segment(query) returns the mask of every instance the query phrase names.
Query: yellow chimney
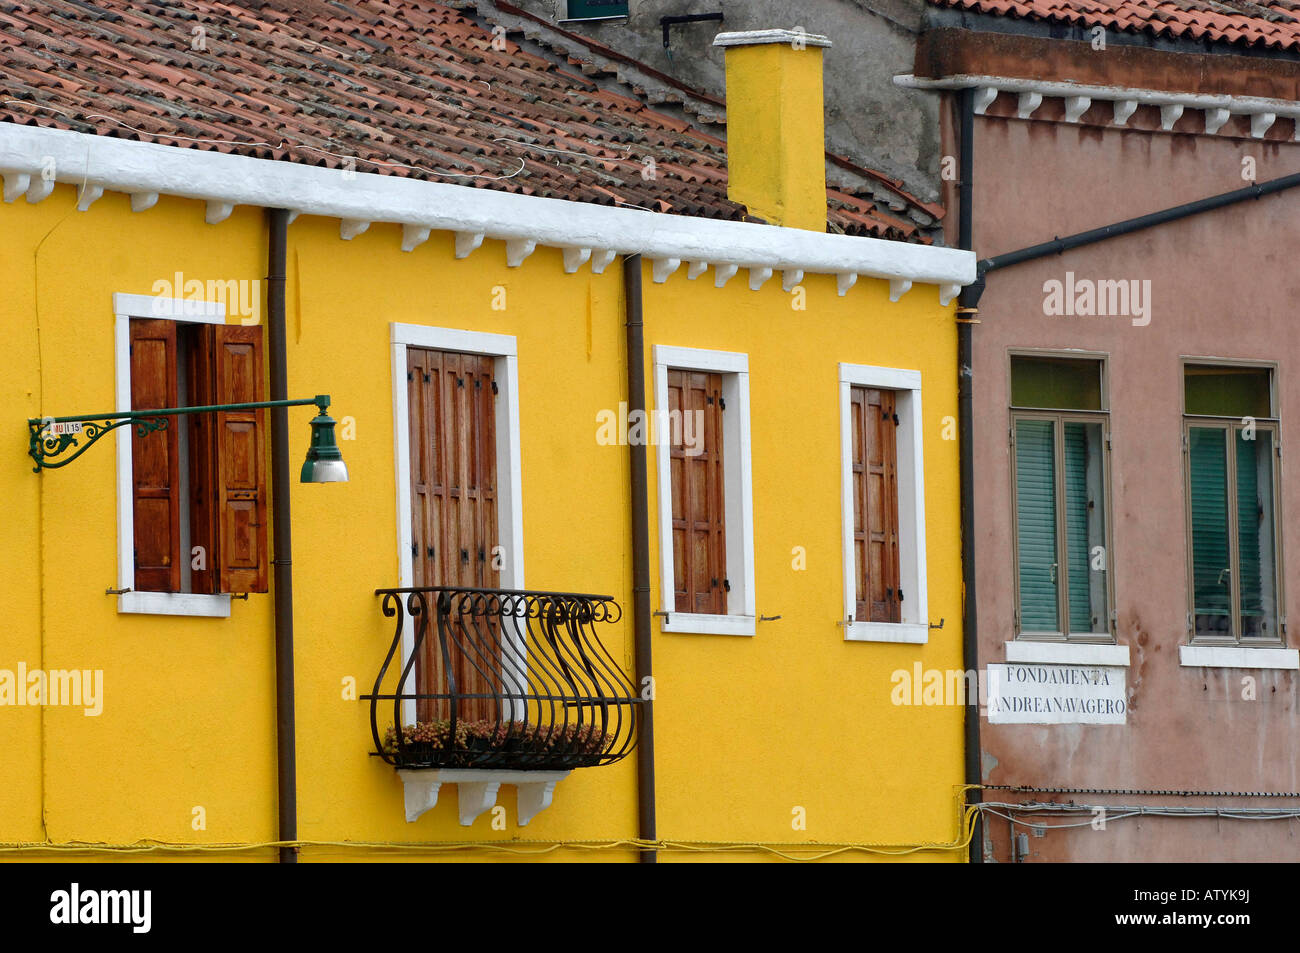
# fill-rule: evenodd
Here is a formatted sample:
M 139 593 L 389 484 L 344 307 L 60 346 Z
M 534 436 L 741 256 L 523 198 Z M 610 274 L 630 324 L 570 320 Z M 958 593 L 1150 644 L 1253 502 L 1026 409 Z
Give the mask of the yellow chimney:
M 729 199 L 747 207 L 751 215 L 773 224 L 824 232 L 828 221 L 826 203 L 822 50 L 832 44 L 826 37 L 795 30 L 768 30 L 720 33 L 713 44 L 725 48 Z

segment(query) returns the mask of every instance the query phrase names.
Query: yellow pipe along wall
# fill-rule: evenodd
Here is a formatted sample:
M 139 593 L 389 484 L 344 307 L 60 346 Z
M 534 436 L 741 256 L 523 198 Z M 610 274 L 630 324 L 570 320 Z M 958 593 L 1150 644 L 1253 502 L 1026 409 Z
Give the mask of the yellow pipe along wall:
M 753 638 L 662 633 L 654 620 L 658 831 L 667 842 L 942 844 L 958 838 L 955 788 L 962 782 L 961 706 L 894 706 L 890 698 L 894 670 L 961 668 L 958 444 L 943 422 L 957 413 L 954 315 L 925 284 L 891 304 L 886 281 L 863 278 L 842 298 L 831 275 L 808 275 L 794 296 L 775 278 L 753 292 L 741 274 L 721 288 L 679 272 L 657 285 L 645 264 L 646 381 L 654 344 L 744 352 L 749 358 L 756 592 L 761 621 Z M 116 461 L 111 436 L 66 469 L 32 474 L 25 419 L 114 408 L 113 293 L 153 294 L 160 279 L 265 282 L 267 241 L 263 211 L 242 207 L 220 225 L 205 224 L 203 203 L 164 197 L 148 212 L 132 214 L 127 196 L 108 192 L 86 212 L 76 211 L 76 189 L 61 184 L 44 202 L 0 205 L 8 359 L 0 390 L 10 415 L 0 479 L 9 508 L 0 561 L 9 624 L 0 637 L 0 667 L 103 669 L 103 712 L 92 717 L 73 707 L 0 706 L 0 843 L 131 843 L 144 839 L 197 845 L 266 844 L 275 841 L 276 796 L 272 595 L 234 600 L 229 619 L 120 614 L 108 589 L 117 583 Z M 629 841 L 636 837 L 636 760 L 574 771 L 526 829 L 515 825 L 515 788 L 502 785 L 505 830 L 493 829 L 491 812 L 463 829 L 449 787 L 435 809 L 408 825 L 396 774 L 370 752 L 367 692 L 392 634 L 372 590 L 399 584 L 390 326 L 396 322 L 515 335 L 517 339 L 525 565 L 527 588 L 614 593 L 625 614 L 600 636 L 632 674 L 631 554 L 627 448 L 597 442 L 598 415 L 627 399 L 620 268 L 565 274 L 559 250 L 540 247 L 517 268 L 507 268 L 504 244 L 490 239 L 463 261 L 455 259 L 453 234 L 436 232 L 412 253 L 401 252 L 401 227 L 377 223 L 351 241 L 340 240 L 338 220 L 303 216 L 290 227 L 287 293 L 289 395 L 331 394 L 351 482 L 324 486 L 292 484 L 299 835 L 303 841 L 388 843 Z M 929 616 L 946 624 L 924 646 L 844 641 L 838 362 L 912 368 L 922 372 Z M 650 447 L 651 605 L 661 609 L 654 446 Z M 381 847 L 304 847 L 303 860 L 395 856 Z M 636 859 L 627 844 L 604 850 L 550 852 L 546 859 Z M 310 408 L 290 410 L 290 453 L 305 451 Z M 759 850 L 701 854 L 666 850 L 660 860 L 769 857 Z M 217 856 L 271 861 L 276 851 L 263 847 Z M 493 860 L 517 856 L 470 850 L 450 857 Z M 959 849 L 909 856 L 961 861 Z

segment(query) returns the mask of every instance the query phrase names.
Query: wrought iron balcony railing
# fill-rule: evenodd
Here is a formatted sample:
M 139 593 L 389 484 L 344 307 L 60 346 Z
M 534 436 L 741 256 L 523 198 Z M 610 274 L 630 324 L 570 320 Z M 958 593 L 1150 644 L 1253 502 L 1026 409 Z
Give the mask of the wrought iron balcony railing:
M 641 699 L 597 635 L 597 625 L 618 623 L 622 612 L 612 597 L 566 593 L 444 587 L 377 589 L 384 616 L 395 619 L 393 640 L 368 698 L 375 754 L 399 768 L 480 768 L 554 770 L 614 763 L 634 749 Z M 385 678 L 397 686 L 385 691 Z

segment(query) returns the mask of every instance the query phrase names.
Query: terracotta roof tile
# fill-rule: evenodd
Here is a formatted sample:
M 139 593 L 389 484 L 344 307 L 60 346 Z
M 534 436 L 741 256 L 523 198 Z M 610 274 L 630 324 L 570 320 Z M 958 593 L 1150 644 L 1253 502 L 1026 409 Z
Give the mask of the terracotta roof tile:
M 351 157 L 359 170 L 596 203 L 731 220 L 744 219 L 746 209 L 726 199 L 726 143 L 679 116 L 652 109 L 633 86 L 610 89 L 612 72 L 560 67 L 547 47 L 499 40 L 488 23 L 458 9 L 428 0 L 142 0 L 42 0 L 41 5 L 0 2 L 0 121 L 63 128 L 94 134 L 339 168 Z M 927 242 L 917 225 L 866 196 L 830 190 L 827 225 L 832 231 Z M 896 195 L 890 199 L 935 218 L 939 208 Z M 656 174 L 644 175 L 652 157 Z M 881 183 L 889 179 L 860 169 Z
M 1146 32 L 1159 37 L 1178 38 L 1196 41 L 1219 41 L 1243 46 L 1300 51 L 1300 5 L 1287 0 L 1261 0 L 1257 3 L 1246 0 L 1022 0 L 930 0 L 934 4 L 998 15 L 1103 27 L 1131 32 Z

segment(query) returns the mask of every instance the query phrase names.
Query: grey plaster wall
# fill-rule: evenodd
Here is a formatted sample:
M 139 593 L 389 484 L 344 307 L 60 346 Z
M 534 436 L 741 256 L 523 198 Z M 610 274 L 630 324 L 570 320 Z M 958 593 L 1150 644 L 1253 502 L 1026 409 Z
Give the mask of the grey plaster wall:
M 915 42 L 925 10 L 924 0 L 818 0 L 797 4 L 775 0 L 630 0 L 628 20 L 563 23 L 564 28 L 587 36 L 695 88 L 722 98 L 726 90 L 722 51 L 711 46 L 717 32 L 799 27 L 829 37 L 834 45 L 824 54 L 827 146 L 854 161 L 903 180 L 909 189 L 928 201 L 938 196 L 939 147 L 938 96 L 895 88 L 891 77 L 912 69 Z M 725 21 L 671 26 L 669 50 L 662 46 L 661 16 L 711 12 L 722 10 Z M 558 23 L 566 14 L 567 0 L 511 0 L 517 6 Z

